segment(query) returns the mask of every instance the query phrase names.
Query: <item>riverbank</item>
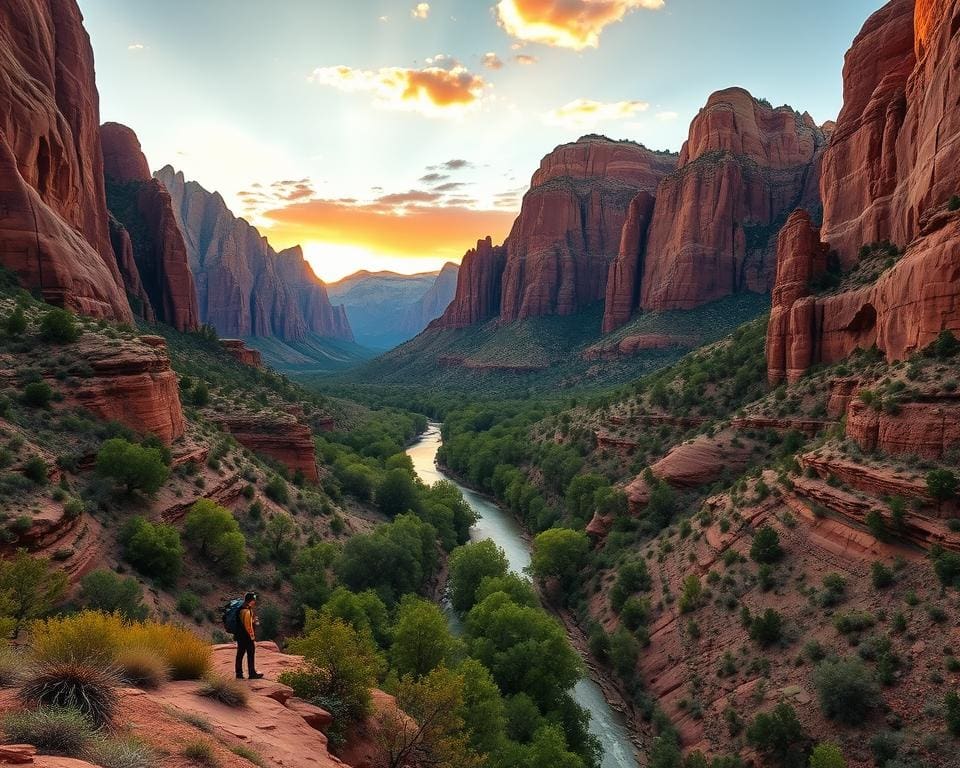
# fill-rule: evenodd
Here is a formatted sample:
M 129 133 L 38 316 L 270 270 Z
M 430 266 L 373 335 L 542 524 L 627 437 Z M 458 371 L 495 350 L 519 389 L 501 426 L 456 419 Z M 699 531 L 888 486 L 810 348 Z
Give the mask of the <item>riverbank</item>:
M 576 701 L 591 713 L 591 731 L 601 742 L 604 748 L 603 768 L 635 768 L 640 764 L 637 757 L 643 746 L 641 739 L 642 730 L 635 710 L 615 684 L 590 657 L 585 635 L 572 616 L 551 606 L 548 601 L 543 600 L 544 607 L 560 620 L 573 646 L 584 661 L 588 674 L 574 687 L 573 694 Z M 436 463 L 436 456 L 442 441 L 438 423 L 432 422 L 426 432 L 407 451 L 421 480 L 430 484 L 442 480 L 452 482 L 459 488 L 477 516 L 477 523 L 471 531 L 471 540 L 491 539 L 505 551 L 511 570 L 522 574 L 529 564 L 532 536 L 488 494 L 460 481 L 456 475 Z

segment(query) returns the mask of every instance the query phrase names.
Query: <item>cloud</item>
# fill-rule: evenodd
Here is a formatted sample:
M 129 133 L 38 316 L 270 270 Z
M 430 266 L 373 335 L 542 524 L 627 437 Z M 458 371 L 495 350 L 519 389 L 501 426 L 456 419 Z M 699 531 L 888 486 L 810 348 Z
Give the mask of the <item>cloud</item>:
M 417 19 L 424 20 L 428 18 L 430 11 L 430 5 L 425 2 L 420 2 L 411 11 L 411 16 Z
M 577 126 L 627 118 L 633 116 L 639 112 L 645 112 L 649 107 L 649 103 L 642 101 L 601 102 L 587 99 L 577 99 L 549 112 L 545 117 L 548 122 L 556 125 L 571 126 Z
M 385 23 L 389 20 L 389 16 L 383 15 L 378 17 L 378 21 Z
M 503 66 L 503 62 L 496 53 L 488 52 L 481 57 L 481 62 L 484 67 L 494 70 L 500 70 Z
M 411 190 L 407 192 L 387 194 L 377 198 L 373 204 L 375 206 L 381 206 L 394 207 L 403 206 L 412 203 L 425 203 L 434 202 L 440 199 L 442 195 L 436 192 L 430 192 L 419 190 Z
M 439 192 L 451 192 L 461 188 L 466 185 L 462 182 L 448 182 L 434 187 L 434 191 Z
M 146 46 L 144 44 L 137 42 L 128 45 L 127 48 L 130 51 L 139 51 L 144 50 Z
M 538 58 L 534 56 L 525 54 L 518 54 L 513 57 L 513 59 L 516 63 L 522 65 L 532 65 L 538 62 Z
M 656 10 L 665 6 L 665 0 L 500 0 L 496 7 L 498 21 L 508 34 L 520 40 L 579 50 L 589 47 L 598 48 L 600 35 L 606 26 L 621 21 L 628 13 L 641 8 Z
M 662 111 L 655 114 L 656 119 L 662 121 L 667 122 L 675 120 L 679 117 L 678 113 L 674 111 Z
M 487 84 L 482 77 L 473 74 L 459 64 L 448 69 L 434 66 L 418 69 L 392 67 L 375 70 L 364 70 L 343 66 L 316 68 L 308 79 L 312 82 L 350 93 L 372 93 L 377 104 L 382 107 L 420 112 L 429 115 L 458 114 L 471 107 L 475 106 L 482 100 Z
M 464 159 L 458 159 L 454 158 L 443 163 L 438 167 L 451 171 L 459 170 L 472 167 L 472 163 Z
M 443 174 L 434 172 L 430 172 L 419 178 L 422 183 L 434 183 L 441 182 L 447 180 L 450 176 Z

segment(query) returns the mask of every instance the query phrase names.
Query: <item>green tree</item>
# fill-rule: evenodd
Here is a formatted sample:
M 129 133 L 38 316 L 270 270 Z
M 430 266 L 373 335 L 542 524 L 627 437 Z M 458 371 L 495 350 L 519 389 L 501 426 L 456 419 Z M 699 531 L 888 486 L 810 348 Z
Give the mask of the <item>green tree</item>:
M 951 691 L 946 694 L 944 703 L 945 713 L 945 718 L 948 731 L 955 736 L 960 736 L 960 695 L 955 691 Z
M 499 592 L 491 595 L 471 609 L 466 618 L 465 624 L 470 653 L 488 668 L 505 696 L 523 692 L 529 694 L 545 712 L 556 706 L 563 696 L 581 677 L 582 669 L 580 658 L 572 649 L 560 624 L 540 609 L 516 605 L 505 593 Z
M 397 468 L 387 472 L 376 491 L 376 503 L 381 512 L 391 518 L 410 511 L 416 512 L 419 508 L 416 482 L 410 472 L 402 468 Z
M 359 632 L 370 634 L 380 648 L 387 648 L 392 642 L 392 631 L 388 609 L 377 593 L 372 590 L 356 593 L 339 586 L 331 595 L 322 610 L 323 614 L 332 618 L 338 618 L 346 622 Z
M 398 611 L 390 655 L 394 668 L 400 677 L 408 675 L 416 679 L 422 678 L 441 665 L 451 666 L 461 645 L 450 631 L 448 623 L 442 611 L 436 604 L 408 595 L 402 601 Z
M 289 513 L 280 512 L 271 517 L 265 527 L 264 537 L 269 547 L 272 557 L 278 562 L 286 563 L 290 560 L 295 543 L 297 528 L 295 521 Z
M 763 613 L 752 617 L 748 628 L 751 640 L 764 647 L 771 645 L 779 641 L 782 631 L 782 616 L 772 608 L 767 608 Z
M 117 613 L 132 621 L 144 621 L 149 615 L 149 609 L 143 603 L 143 588 L 134 577 L 124 577 L 105 569 L 99 569 L 86 574 L 81 581 L 80 599 L 87 608 L 108 613 Z
M 461 613 L 468 610 L 475 604 L 477 588 L 485 577 L 501 577 L 507 575 L 508 565 L 504 551 L 498 547 L 494 541 L 487 539 L 482 541 L 461 546 L 454 550 L 449 559 L 449 581 L 452 607 Z
M 696 574 L 689 574 L 685 579 L 683 585 L 683 590 L 679 602 L 679 608 L 682 613 L 687 613 L 692 611 L 699 607 L 703 593 L 703 588 L 699 578 Z
M 209 404 L 210 398 L 208 385 L 204 381 L 200 380 L 194 385 L 191 395 L 191 403 L 196 407 L 201 408 L 206 406 Z
M 397 691 L 397 710 L 389 710 L 381 717 L 379 734 L 377 739 L 380 753 L 378 764 L 388 768 L 405 768 L 410 765 L 433 766 L 454 766 L 465 768 L 480 768 L 485 761 L 470 749 L 461 714 L 464 698 L 462 677 L 445 667 L 438 667 L 420 679 L 409 674 L 401 678 Z
M 46 408 L 49 404 L 53 396 L 53 391 L 49 384 L 43 381 L 34 381 L 25 385 L 21 397 L 22 404 L 35 408 Z
M 138 492 L 148 496 L 154 495 L 166 481 L 169 475 L 169 470 L 159 449 L 131 443 L 122 438 L 113 438 L 104 442 L 97 455 L 96 470 L 99 475 L 110 478 L 128 494 Z
M 468 658 L 461 663 L 457 670 L 463 681 L 463 703 L 459 714 L 470 734 L 470 745 L 478 752 L 488 754 L 493 753 L 502 746 L 506 727 L 505 705 L 499 689 L 489 671 L 477 660 Z
M 41 337 L 48 342 L 58 344 L 74 343 L 82 334 L 82 330 L 75 322 L 74 315 L 65 309 L 53 308 L 46 312 L 40 322 Z
M 549 724 L 538 729 L 526 751 L 523 768 L 587 768 L 581 756 L 569 751 L 562 729 Z
M 856 724 L 863 721 L 871 709 L 879 704 L 879 688 L 870 670 L 858 659 L 852 657 L 843 659 L 830 659 L 820 663 L 814 673 L 814 684 L 818 692 L 821 708 L 827 718 L 847 724 Z
M 337 554 L 334 546 L 328 543 L 319 543 L 301 549 L 294 559 L 290 580 L 294 591 L 294 598 L 298 607 L 321 608 L 330 595 L 330 582 L 329 573 Z
M 201 499 L 193 504 L 185 519 L 184 531 L 188 539 L 199 547 L 201 556 L 210 559 L 225 575 L 238 576 L 246 565 L 246 542 L 238 524 L 231 511 L 207 499 Z
M 840 749 L 837 745 L 831 742 L 820 742 L 813 750 L 810 756 L 809 764 L 809 768 L 846 768 L 846 762 Z
M 568 529 L 550 529 L 539 534 L 534 541 L 530 569 L 534 577 L 543 581 L 552 578 L 557 579 L 564 594 L 569 596 L 577 583 L 580 572 L 588 560 L 590 547 L 589 540 L 586 534 Z
M 20 336 L 27 330 L 27 320 L 22 307 L 17 306 L 13 311 L 6 319 L 4 325 L 4 329 L 7 335 L 15 338 Z
M 51 611 L 65 596 L 68 584 L 67 574 L 52 567 L 50 559 L 32 556 L 22 549 L 12 556 L 0 559 L 0 604 L 4 607 L 0 614 L 11 617 L 15 621 L 14 631 L 18 630 L 25 622 L 44 615 Z
M 140 572 L 155 579 L 163 585 L 172 586 L 179 576 L 182 568 L 183 552 L 179 532 L 172 526 L 162 523 L 152 523 L 140 516 L 135 516 L 127 521 L 121 529 L 119 537 L 125 558 Z
M 641 650 L 640 643 L 632 633 L 621 627 L 610 635 L 608 655 L 612 666 L 617 675 L 626 682 L 631 682 L 635 679 L 637 666 Z
M 809 748 L 808 739 L 794 709 L 789 704 L 780 703 L 771 712 L 758 714 L 747 728 L 746 736 L 749 743 L 776 765 L 786 768 L 802 768 L 806 763 L 806 755 Z
M 370 634 L 358 631 L 342 620 L 309 610 L 302 637 L 291 639 L 289 645 L 291 652 L 302 655 L 309 666 L 301 672 L 281 675 L 280 681 L 293 687 L 298 696 L 318 704 L 336 700 L 346 717 L 353 723 L 369 712 L 371 697 L 370 690 L 376 682 L 381 663 Z
M 763 564 L 771 564 L 779 560 L 782 556 L 783 552 L 781 548 L 777 531 L 768 525 L 764 525 L 756 531 L 751 547 L 750 556 L 755 562 Z
M 926 476 L 926 483 L 928 491 L 933 498 L 938 502 L 938 509 L 942 508 L 943 502 L 950 500 L 956 495 L 958 486 L 958 479 L 956 475 L 953 471 L 946 469 L 936 469 L 930 471 Z

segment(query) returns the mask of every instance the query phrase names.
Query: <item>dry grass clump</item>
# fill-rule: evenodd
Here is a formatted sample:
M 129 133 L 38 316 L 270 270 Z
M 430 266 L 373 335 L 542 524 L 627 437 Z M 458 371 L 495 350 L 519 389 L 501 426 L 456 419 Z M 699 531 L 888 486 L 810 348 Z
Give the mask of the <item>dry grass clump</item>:
M 75 709 L 61 708 L 40 708 L 33 710 L 22 710 L 8 714 L 3 718 L 2 725 L 4 734 L 8 743 L 30 744 L 43 752 L 75 757 L 81 755 L 94 738 L 94 728 L 90 721 Z
M 106 726 L 112 722 L 118 706 L 117 688 L 121 680 L 112 668 L 71 661 L 41 661 L 33 664 L 26 670 L 17 696 L 25 706 L 60 710 L 69 709 L 75 710 L 88 719 L 91 724 L 98 728 Z
M 220 764 L 215 755 L 215 751 L 210 741 L 198 740 L 186 744 L 182 750 L 182 754 L 192 761 L 206 768 L 215 768 Z
M 126 684 L 143 689 L 154 689 L 159 687 L 170 678 L 170 670 L 163 658 L 150 648 L 138 646 L 132 646 L 120 649 L 115 660 L 115 665 L 119 672 L 121 678 Z
M 207 677 L 203 684 L 198 691 L 199 695 L 213 699 L 231 707 L 241 707 L 246 706 L 248 699 L 248 690 L 236 680 L 217 675 L 212 675 Z

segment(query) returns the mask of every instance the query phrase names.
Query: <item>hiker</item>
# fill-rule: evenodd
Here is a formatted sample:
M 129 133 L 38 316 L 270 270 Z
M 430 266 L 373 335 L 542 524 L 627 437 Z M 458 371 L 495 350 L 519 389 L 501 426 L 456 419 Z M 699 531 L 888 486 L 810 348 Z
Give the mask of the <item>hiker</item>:
M 248 678 L 252 680 L 263 678 L 263 674 L 256 672 L 255 665 L 255 644 L 256 640 L 255 629 L 259 622 L 256 619 L 254 610 L 256 605 L 257 597 L 256 593 L 248 592 L 244 597 L 243 603 L 237 615 L 235 634 L 237 645 L 236 665 L 235 670 L 237 679 L 243 679 L 243 656 L 247 656 Z

